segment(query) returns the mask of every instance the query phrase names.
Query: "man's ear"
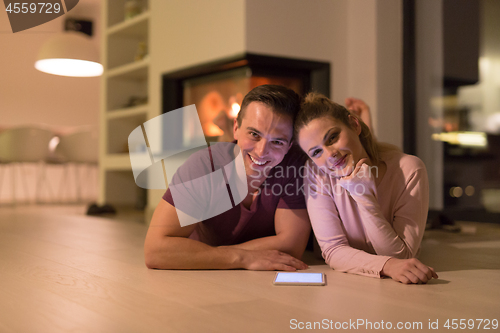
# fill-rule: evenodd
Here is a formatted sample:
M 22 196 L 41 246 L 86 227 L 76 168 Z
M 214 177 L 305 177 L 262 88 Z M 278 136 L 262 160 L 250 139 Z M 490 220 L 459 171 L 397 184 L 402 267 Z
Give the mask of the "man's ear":
M 235 140 L 238 140 L 238 131 L 239 127 L 238 126 L 237 118 L 235 118 L 233 124 L 233 136 Z
M 351 126 L 359 137 L 360 133 L 361 135 L 362 128 L 360 122 L 358 118 L 351 115 L 349 115 L 349 121 Z

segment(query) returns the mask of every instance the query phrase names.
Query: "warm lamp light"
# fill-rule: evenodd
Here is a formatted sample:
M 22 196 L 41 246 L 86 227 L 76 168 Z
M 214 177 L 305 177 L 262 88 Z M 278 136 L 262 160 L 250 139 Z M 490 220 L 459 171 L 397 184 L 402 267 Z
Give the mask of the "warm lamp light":
M 67 31 L 51 38 L 45 42 L 40 50 L 35 64 L 35 68 L 43 72 L 56 75 L 78 77 L 89 77 L 100 76 L 103 72 L 103 67 L 99 62 L 98 54 L 90 38 L 82 32 Z
M 436 133 L 432 134 L 432 139 L 436 141 L 440 141 L 447 142 L 454 145 L 459 145 L 469 147 L 481 147 L 485 148 L 488 144 L 486 133 L 482 132 L 469 132 L 465 131 L 463 132 L 450 132 Z

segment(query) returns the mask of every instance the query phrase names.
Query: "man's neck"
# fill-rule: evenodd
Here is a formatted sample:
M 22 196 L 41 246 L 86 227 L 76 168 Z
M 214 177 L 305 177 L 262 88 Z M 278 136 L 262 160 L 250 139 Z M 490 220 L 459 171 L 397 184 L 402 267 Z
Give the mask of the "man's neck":
M 248 191 L 250 191 L 247 193 L 252 193 L 257 191 L 262 184 L 267 178 L 270 172 L 267 172 L 266 174 L 261 177 L 256 178 L 258 177 L 247 176 Z

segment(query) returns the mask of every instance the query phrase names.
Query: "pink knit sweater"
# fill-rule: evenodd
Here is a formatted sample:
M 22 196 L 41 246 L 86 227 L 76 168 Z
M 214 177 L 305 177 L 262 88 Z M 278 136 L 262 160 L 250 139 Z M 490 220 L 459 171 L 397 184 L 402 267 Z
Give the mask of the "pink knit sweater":
M 378 277 L 386 261 L 392 257 L 403 259 L 417 257 L 425 228 L 428 209 L 429 194 L 427 173 L 423 162 L 417 157 L 397 151 L 382 152 L 381 158 L 387 164 L 387 170 L 379 185 L 375 186 L 374 176 L 369 176 L 369 168 L 365 163 L 359 174 L 364 177 L 354 177 L 351 181 L 339 180 L 327 175 L 316 167 L 311 161 L 306 162 L 308 173 L 305 180 L 307 200 L 307 208 L 315 235 L 321 248 L 324 259 L 335 270 L 369 276 Z

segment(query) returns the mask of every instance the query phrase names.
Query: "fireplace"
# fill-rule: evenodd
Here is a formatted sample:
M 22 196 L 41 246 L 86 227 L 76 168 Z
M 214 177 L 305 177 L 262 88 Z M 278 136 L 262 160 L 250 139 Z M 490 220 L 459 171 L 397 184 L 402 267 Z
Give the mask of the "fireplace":
M 187 105 L 195 104 L 205 137 L 207 141 L 233 141 L 232 130 L 233 119 L 237 116 L 243 97 L 254 87 L 265 84 L 273 84 L 282 85 L 292 89 L 301 95 L 313 90 L 329 96 L 330 86 L 330 63 L 253 54 L 246 53 L 242 55 L 196 66 L 163 75 L 163 114 Z

